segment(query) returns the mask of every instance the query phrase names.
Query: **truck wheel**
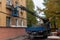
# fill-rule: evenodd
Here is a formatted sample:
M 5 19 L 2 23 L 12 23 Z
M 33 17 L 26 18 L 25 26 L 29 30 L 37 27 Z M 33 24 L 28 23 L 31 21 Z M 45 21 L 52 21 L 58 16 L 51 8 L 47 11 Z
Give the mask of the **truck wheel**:
M 42 38 L 47 39 L 48 36 L 47 35 Z
M 57 34 L 57 36 L 60 36 L 60 34 Z

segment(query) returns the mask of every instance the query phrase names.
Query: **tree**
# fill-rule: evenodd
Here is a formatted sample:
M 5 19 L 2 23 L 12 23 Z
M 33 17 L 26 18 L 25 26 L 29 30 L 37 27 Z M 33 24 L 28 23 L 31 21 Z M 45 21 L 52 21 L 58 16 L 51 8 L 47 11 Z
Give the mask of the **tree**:
M 44 11 L 47 17 L 47 18 L 52 18 L 51 21 L 52 24 L 54 23 L 54 20 L 53 17 L 56 17 L 55 21 L 56 20 L 57 27 L 60 27 L 60 18 L 59 17 L 60 17 L 60 0 L 44 0 L 45 2 L 44 4 L 46 6 L 46 9 Z M 52 26 L 53 26 L 53 25 Z
M 27 25 L 28 27 L 32 26 L 32 24 L 36 25 L 37 22 L 36 17 L 27 12 Z M 33 12 L 34 12 L 33 7 L 34 9 L 34 5 L 32 1 L 33 0 L 26 0 L 26 4 L 27 8 L 28 9 Z

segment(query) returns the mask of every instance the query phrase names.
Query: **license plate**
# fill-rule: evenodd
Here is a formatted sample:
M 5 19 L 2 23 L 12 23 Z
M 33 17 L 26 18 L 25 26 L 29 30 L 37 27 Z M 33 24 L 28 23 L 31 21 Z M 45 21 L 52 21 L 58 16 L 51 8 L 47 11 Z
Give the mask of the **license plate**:
M 34 34 L 36 34 L 36 32 L 31 33 Z

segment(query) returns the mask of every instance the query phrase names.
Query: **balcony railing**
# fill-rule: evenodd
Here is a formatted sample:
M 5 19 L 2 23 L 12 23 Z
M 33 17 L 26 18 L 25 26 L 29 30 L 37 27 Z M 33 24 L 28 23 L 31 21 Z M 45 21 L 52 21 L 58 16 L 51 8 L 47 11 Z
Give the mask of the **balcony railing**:
M 11 16 L 16 17 L 18 17 L 18 12 L 17 14 L 13 13 L 12 12 Z
M 6 8 L 11 9 L 12 9 L 12 3 L 6 2 Z

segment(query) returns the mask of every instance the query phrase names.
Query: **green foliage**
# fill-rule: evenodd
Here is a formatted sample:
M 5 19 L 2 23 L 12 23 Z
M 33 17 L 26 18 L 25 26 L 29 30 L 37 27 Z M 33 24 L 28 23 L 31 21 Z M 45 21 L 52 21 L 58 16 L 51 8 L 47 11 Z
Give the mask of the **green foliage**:
M 44 6 L 45 4 L 46 8 L 44 11 L 47 17 L 47 18 L 52 17 L 56 16 L 54 17 L 56 17 L 56 21 L 57 27 L 60 27 L 60 17 L 59 19 L 60 15 L 60 0 L 43 0 L 45 1 Z M 54 20 L 53 22 L 54 19 L 52 19 L 51 23 L 53 24 Z
M 37 22 L 36 17 L 27 12 L 27 26 L 30 27 L 31 27 L 33 23 L 35 26 Z M 32 1 L 33 0 L 26 0 L 26 5 L 29 10 L 33 12 L 34 12 L 33 7 L 34 9 L 34 5 Z

